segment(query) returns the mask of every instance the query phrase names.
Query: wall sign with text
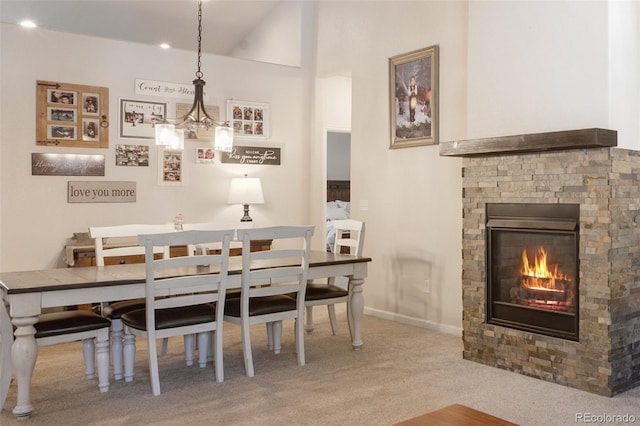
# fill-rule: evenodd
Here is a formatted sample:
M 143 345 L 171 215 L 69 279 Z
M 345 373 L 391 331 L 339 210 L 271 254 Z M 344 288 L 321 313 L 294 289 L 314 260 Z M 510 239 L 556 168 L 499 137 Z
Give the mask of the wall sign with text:
M 267 165 L 281 165 L 281 149 L 273 147 L 260 147 L 238 146 L 234 146 L 231 152 L 228 153 L 224 152 L 221 153 L 221 162 L 231 164 Z
M 99 155 L 69 154 L 47 153 L 32 153 L 32 175 L 61 176 L 105 176 L 105 155 Z
M 111 203 L 136 202 L 136 182 L 117 181 L 109 182 L 87 181 L 68 181 L 68 203 Z

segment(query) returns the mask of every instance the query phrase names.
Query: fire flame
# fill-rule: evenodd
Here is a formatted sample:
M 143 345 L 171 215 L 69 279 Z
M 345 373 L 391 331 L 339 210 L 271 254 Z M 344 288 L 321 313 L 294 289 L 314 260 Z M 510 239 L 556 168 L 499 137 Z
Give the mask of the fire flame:
M 523 249 L 522 256 L 522 275 L 530 278 L 523 280 L 523 285 L 530 288 L 534 288 L 556 290 L 556 279 L 563 279 L 567 281 L 568 277 L 562 273 L 558 271 L 558 264 L 553 268 L 553 272 L 548 266 L 547 259 L 547 253 L 544 248 L 539 247 L 531 265 L 530 263 L 526 249 Z

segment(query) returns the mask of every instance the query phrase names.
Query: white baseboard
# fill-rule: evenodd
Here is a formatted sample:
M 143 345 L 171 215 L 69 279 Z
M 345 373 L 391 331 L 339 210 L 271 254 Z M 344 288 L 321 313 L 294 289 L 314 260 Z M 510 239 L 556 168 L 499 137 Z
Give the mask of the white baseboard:
M 370 315 L 381 318 L 406 324 L 424 328 L 444 333 L 458 336 L 462 336 L 462 328 L 433 322 L 422 319 L 410 317 L 403 315 L 376 309 L 365 307 L 364 314 Z

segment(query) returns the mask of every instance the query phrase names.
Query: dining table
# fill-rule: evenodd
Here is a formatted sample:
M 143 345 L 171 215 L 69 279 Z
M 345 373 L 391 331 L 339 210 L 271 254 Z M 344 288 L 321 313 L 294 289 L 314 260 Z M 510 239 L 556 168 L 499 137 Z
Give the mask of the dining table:
M 115 265 L 8 272 L 0 273 L 0 289 L 3 302 L 0 306 L 0 410 L 4 405 L 13 375 L 17 386 L 17 400 L 13 413 L 18 420 L 29 419 L 34 409 L 31 403 L 31 380 L 38 353 L 34 327 L 43 308 L 50 308 L 118 301 L 145 297 L 145 263 Z M 361 336 L 361 320 L 364 310 L 363 285 L 371 258 L 320 251 L 311 251 L 309 261 L 308 280 L 342 276 L 349 277 L 349 297 L 347 305 L 347 312 L 353 350 L 359 350 L 364 345 Z M 242 256 L 232 256 L 230 260 L 227 289 L 241 288 Z M 208 273 L 208 266 L 194 268 L 184 268 L 167 273 L 185 275 Z M 283 266 L 283 262 L 261 261 L 251 265 L 252 270 Z

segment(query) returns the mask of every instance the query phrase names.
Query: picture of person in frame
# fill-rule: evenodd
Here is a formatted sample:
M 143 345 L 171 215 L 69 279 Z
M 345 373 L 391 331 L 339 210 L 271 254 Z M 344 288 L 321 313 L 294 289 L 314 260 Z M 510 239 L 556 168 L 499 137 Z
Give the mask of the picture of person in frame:
M 88 96 L 85 98 L 84 105 L 84 111 L 85 113 L 94 114 L 98 113 L 98 101 L 96 97 L 94 96 Z
M 57 91 L 51 91 L 50 102 L 51 103 L 76 104 L 74 101 L 75 97 L 75 93 L 71 92 Z

